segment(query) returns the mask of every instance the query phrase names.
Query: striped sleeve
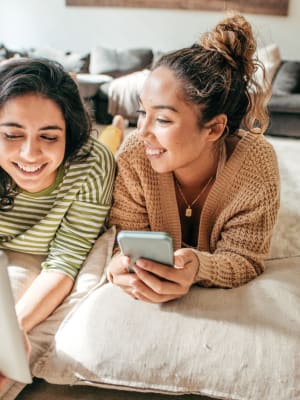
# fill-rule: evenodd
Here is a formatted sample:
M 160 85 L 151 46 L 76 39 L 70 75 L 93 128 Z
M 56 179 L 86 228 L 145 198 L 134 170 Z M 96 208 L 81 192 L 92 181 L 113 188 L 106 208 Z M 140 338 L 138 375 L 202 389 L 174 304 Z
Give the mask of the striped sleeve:
M 86 176 L 80 190 L 64 216 L 55 236 L 50 245 L 49 252 L 47 259 L 41 266 L 47 270 L 57 270 L 62 272 L 74 279 L 78 273 L 85 259 L 98 236 L 105 230 L 106 219 L 111 205 L 113 187 L 115 172 L 115 161 L 112 153 L 99 143 L 94 144 L 95 159 L 96 160 L 91 167 L 87 169 Z

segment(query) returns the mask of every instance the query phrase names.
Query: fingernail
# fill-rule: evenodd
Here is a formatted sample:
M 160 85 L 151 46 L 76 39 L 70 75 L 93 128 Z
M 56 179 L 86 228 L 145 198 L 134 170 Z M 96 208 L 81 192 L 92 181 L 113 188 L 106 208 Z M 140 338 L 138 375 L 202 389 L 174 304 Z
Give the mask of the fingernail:
M 137 265 L 142 268 L 144 267 L 144 263 L 142 259 L 138 259 L 136 262 L 136 266 Z
M 180 269 L 184 268 L 184 259 L 181 257 L 179 257 L 177 256 L 174 267 L 178 269 Z
M 121 261 L 122 265 L 122 266 L 127 267 L 129 265 L 129 261 L 127 257 L 123 257 Z

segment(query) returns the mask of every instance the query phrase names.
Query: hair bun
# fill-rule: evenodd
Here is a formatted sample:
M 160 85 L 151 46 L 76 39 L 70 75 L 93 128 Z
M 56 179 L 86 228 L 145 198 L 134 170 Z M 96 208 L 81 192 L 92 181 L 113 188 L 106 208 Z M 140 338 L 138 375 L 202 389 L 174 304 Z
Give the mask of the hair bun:
M 243 16 L 239 15 L 235 15 L 225 19 L 221 22 L 210 32 L 203 33 L 200 37 L 197 43 L 207 50 L 216 51 L 220 53 L 234 69 L 240 70 L 242 74 L 251 77 L 254 71 L 253 59 L 256 49 L 256 41 L 254 38 L 251 26 Z

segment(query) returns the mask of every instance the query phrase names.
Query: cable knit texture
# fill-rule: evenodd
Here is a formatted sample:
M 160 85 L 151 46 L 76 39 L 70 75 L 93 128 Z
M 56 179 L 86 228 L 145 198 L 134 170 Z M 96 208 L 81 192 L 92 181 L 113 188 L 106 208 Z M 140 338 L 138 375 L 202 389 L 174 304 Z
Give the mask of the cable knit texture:
M 268 254 L 271 237 L 278 213 L 280 192 L 277 160 L 273 148 L 261 134 L 239 131 L 240 139 L 211 189 L 201 212 L 197 247 L 194 251 L 199 259 L 200 267 L 195 281 L 200 285 L 228 288 L 236 287 L 249 281 L 263 272 L 265 260 Z M 181 226 L 175 191 L 173 173 L 158 174 L 152 168 L 146 156 L 143 143 L 139 141 L 136 132 L 130 134 L 124 143 L 118 157 L 118 172 L 115 184 L 113 205 L 110 217 L 110 225 L 116 225 L 117 229 L 164 231 L 169 233 L 173 238 L 175 250 L 182 247 Z

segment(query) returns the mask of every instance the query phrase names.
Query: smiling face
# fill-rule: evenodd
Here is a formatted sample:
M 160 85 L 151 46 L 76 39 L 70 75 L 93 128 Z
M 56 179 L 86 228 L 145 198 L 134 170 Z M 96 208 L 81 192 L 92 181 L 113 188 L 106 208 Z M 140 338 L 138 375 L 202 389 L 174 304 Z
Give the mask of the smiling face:
M 154 170 L 159 173 L 174 172 L 177 178 L 195 174 L 204 169 L 206 164 L 211 161 L 213 145 L 213 141 L 210 134 L 211 130 L 206 127 L 199 128 L 199 107 L 188 103 L 184 100 L 179 82 L 172 71 L 165 67 L 161 66 L 156 69 L 151 73 L 146 81 L 141 94 L 138 124 L 138 129 L 140 140 L 144 142 L 147 157 L 148 157 Z
M 53 101 L 47 98 L 34 94 L 26 94 L 8 100 L 0 109 L 0 165 L 19 187 L 24 190 L 33 193 L 38 192 L 47 188 L 54 182 L 56 177 L 58 168 L 62 163 L 64 158 L 66 142 L 66 126 L 64 118 L 58 105 Z

